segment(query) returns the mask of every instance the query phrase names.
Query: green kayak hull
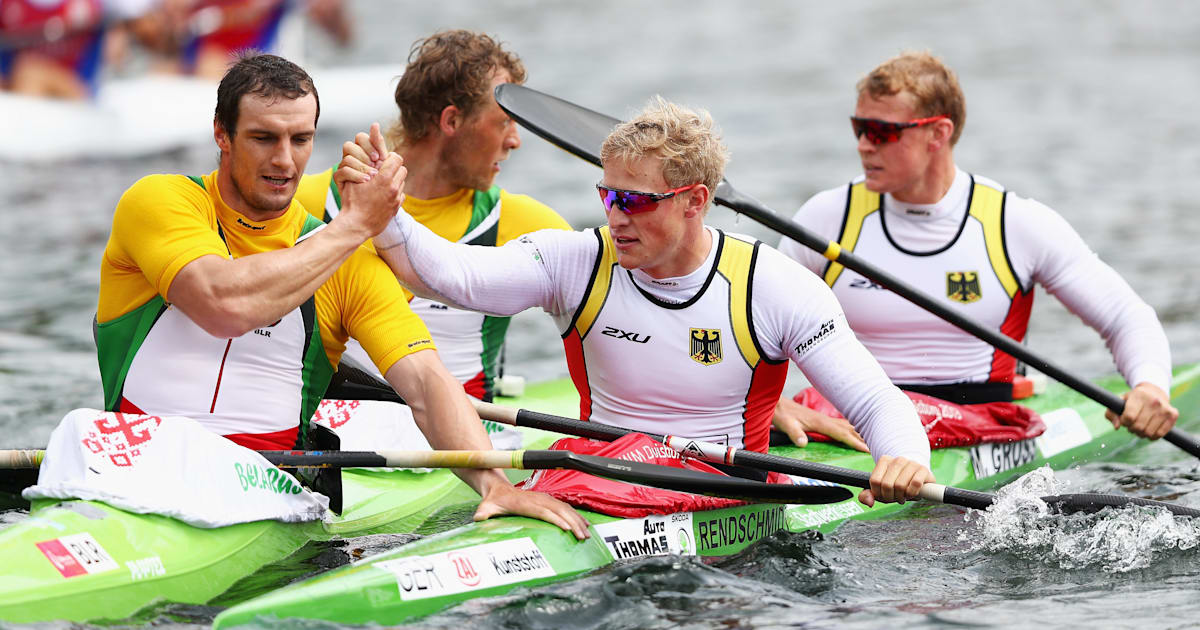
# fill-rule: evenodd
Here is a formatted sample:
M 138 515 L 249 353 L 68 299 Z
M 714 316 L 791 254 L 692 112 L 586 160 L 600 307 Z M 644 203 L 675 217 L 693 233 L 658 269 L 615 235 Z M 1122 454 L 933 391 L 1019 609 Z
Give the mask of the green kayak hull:
M 470 599 L 501 594 L 514 588 L 565 580 L 627 558 L 670 553 L 717 557 L 733 554 L 780 529 L 829 531 L 848 518 L 871 519 L 890 516 L 907 506 L 881 503 L 870 509 L 853 500 L 827 505 L 751 505 L 711 511 L 622 519 L 584 511 L 591 525 L 591 538 L 582 542 L 546 523 L 519 517 L 499 518 L 446 531 L 266 594 L 224 610 L 214 621 L 214 628 L 230 628 L 264 619 L 304 618 L 352 624 L 400 624 Z M 1114 431 L 1100 406 L 1059 385 L 1052 383 L 1044 394 L 1022 401 L 1041 413 L 1049 426 L 1044 436 L 1023 442 L 934 450 L 932 464 L 937 480 L 949 486 L 986 490 L 1045 464 L 1057 469 L 1111 456 L 1137 441 L 1128 431 Z M 771 453 L 863 470 L 872 468 L 871 456 L 829 444 L 811 443 L 807 448 L 773 447 Z M 1177 368 L 1171 398 L 1185 419 L 1200 410 L 1200 366 Z M 528 408 L 570 414 L 570 404 L 576 400 L 568 382 L 540 391 L 545 400 Z M 1111 377 L 1100 385 L 1118 392 L 1124 389 L 1123 381 Z
M 20 623 L 53 620 L 87 621 L 124 620 L 141 615 L 150 618 L 163 603 L 229 605 L 279 585 L 276 580 L 254 578 L 265 567 L 286 560 L 310 542 L 383 533 L 431 533 L 467 523 L 479 496 L 447 469 L 422 472 L 376 469 L 347 469 L 343 471 L 343 513 L 324 522 L 292 523 L 261 521 L 211 529 L 197 528 L 167 517 L 130 513 L 96 501 L 34 501 L 29 517 L 0 530 L 0 552 L 5 568 L 0 574 L 0 620 Z M 542 432 L 528 432 L 525 444 L 532 448 L 546 447 L 558 436 Z M 532 399 L 519 399 L 518 404 L 540 404 L 534 387 Z M 490 432 L 504 427 L 486 421 Z

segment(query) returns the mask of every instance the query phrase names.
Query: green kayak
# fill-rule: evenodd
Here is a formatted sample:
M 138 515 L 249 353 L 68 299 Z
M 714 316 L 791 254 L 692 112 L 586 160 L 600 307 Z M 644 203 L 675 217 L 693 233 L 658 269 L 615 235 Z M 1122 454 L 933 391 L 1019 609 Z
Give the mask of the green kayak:
M 478 496 L 447 469 L 419 472 L 405 470 L 347 469 L 342 471 L 344 509 L 340 516 L 329 515 L 327 522 L 290 523 L 259 521 L 212 529 L 197 528 L 168 517 L 130 513 L 95 501 L 34 501 L 30 516 L 0 531 L 0 551 L 6 568 L 0 575 L 0 620 L 13 622 L 121 620 L 168 602 L 227 605 L 274 586 L 252 578 L 263 567 L 286 559 L 310 542 L 380 533 L 427 533 L 462 524 L 464 507 L 478 502 Z M 527 447 L 546 447 L 556 436 L 537 431 L 526 434 Z M 459 511 L 447 515 L 443 508 L 459 506 Z M 489 430 L 503 428 L 489 422 Z
M 451 529 L 225 609 L 214 621 L 214 628 L 230 628 L 253 622 L 260 617 L 317 619 L 352 624 L 399 624 L 469 599 L 501 594 L 514 588 L 564 580 L 628 558 L 671 553 L 704 556 L 723 556 L 735 553 L 780 529 L 829 531 L 848 518 L 871 519 L 892 515 L 904 506 L 878 504 L 869 510 L 854 499 L 830 505 L 750 505 L 711 511 L 622 519 L 584 511 L 591 524 L 591 539 L 581 542 L 549 524 L 518 517 L 500 518 Z M 1048 427 L 1041 437 L 1019 442 L 937 450 L 933 454 L 933 471 L 941 484 L 980 490 L 989 489 L 1043 464 L 1058 468 L 1109 456 L 1137 440 L 1127 431 L 1114 431 L 1100 406 L 1061 385 L 1051 384 L 1044 394 L 1021 401 L 1040 412 Z M 812 442 L 807 448 L 775 447 L 771 453 L 863 470 L 872 468 L 871 456 L 829 444 Z M 1193 417 L 1200 408 L 1200 365 L 1177 368 L 1172 396 L 1183 417 Z M 529 409 L 573 415 L 564 399 L 575 400 L 569 382 L 543 385 L 531 392 Z M 1100 384 L 1113 391 L 1123 391 L 1124 383 L 1112 377 Z

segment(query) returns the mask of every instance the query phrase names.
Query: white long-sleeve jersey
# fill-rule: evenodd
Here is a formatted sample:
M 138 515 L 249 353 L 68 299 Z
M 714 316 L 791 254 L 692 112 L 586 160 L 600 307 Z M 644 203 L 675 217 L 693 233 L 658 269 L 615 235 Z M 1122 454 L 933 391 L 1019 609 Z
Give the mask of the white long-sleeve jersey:
M 1015 326 L 1023 335 L 1024 323 L 989 312 L 998 291 L 989 291 L 987 282 L 994 282 L 992 266 L 1003 269 L 1003 260 L 989 262 L 983 246 L 967 239 L 982 239 L 970 210 L 975 190 L 999 190 L 1001 255 L 1005 257 L 1021 293 L 1031 299 L 1034 283 L 1040 284 L 1104 338 L 1122 375 L 1131 386 L 1145 381 L 1170 391 L 1170 354 L 1166 336 L 1152 308 L 1108 265 L 1099 259 L 1060 215 L 1039 202 L 1004 191 L 996 182 L 959 171 L 944 198 L 933 204 L 908 204 L 883 194 L 880 209 L 861 221 L 862 228 L 853 254 L 904 279 L 933 297 L 948 296 L 946 304 L 982 321 Z M 940 384 L 995 380 L 994 349 L 982 341 L 850 271 L 834 278 L 826 258 L 785 237 L 779 250 L 834 283 L 833 289 L 860 339 L 882 365 L 893 382 Z M 851 214 L 847 196 L 861 177 L 849 185 L 820 192 L 802 206 L 794 219 L 815 233 L 835 241 L 841 237 Z M 983 296 L 956 293 L 951 279 L 953 272 L 979 272 L 979 283 L 974 286 Z
M 911 402 L 889 382 L 882 369 L 851 332 L 833 294 L 815 275 L 764 244 L 749 269 L 749 322 L 762 357 L 771 362 L 793 361 L 819 391 L 843 412 L 861 434 L 877 459 L 883 455 L 902 456 L 929 466 L 929 445 Z M 576 232 L 538 231 L 497 248 L 474 247 L 445 241 L 401 211 L 390 229 L 377 242 L 381 254 L 403 278 L 410 268 L 422 284 L 442 301 L 495 315 L 510 315 L 535 306 L 549 313 L 567 339 L 601 260 L 603 238 L 599 229 Z M 719 407 L 706 404 L 705 398 L 719 393 L 689 386 L 687 380 L 678 376 L 697 362 L 685 354 L 658 357 L 655 364 L 643 365 L 644 358 L 624 364 L 628 374 L 586 374 L 595 401 L 598 387 L 604 388 L 603 397 L 614 404 L 594 407 L 591 418 L 619 426 L 697 438 L 731 432 L 716 429 L 722 420 L 710 417 L 708 427 L 693 427 L 692 409 Z M 709 227 L 714 245 L 705 262 L 684 277 L 657 279 L 637 270 L 611 269 L 614 276 L 624 274 L 643 301 L 603 306 L 628 315 L 631 325 L 619 331 L 637 333 L 639 325 L 650 331 L 654 321 L 701 297 L 713 284 L 718 245 L 724 235 Z M 627 389 L 645 397 L 648 379 L 656 380 L 655 400 L 631 399 Z M 595 352 L 623 352 L 620 342 Z M 724 418 L 726 427 L 743 422 L 738 418 Z M 739 360 L 727 346 L 725 360 Z M 759 443 L 758 436 L 746 435 L 747 442 Z M 630 410 L 646 410 L 649 403 L 654 414 Z M 636 380 L 639 387 L 621 387 Z M 589 365 L 616 364 L 610 360 Z

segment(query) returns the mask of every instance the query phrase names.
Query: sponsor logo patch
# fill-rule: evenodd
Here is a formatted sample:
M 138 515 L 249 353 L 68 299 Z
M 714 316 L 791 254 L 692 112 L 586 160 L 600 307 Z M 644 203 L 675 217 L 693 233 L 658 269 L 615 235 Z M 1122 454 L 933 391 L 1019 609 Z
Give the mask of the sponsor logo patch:
M 651 339 L 651 335 L 641 335 L 637 333 L 629 331 L 624 331 L 607 325 L 602 332 L 603 335 L 619 339 L 627 340 L 642 344 L 646 343 Z
M 136 581 L 166 575 L 166 571 L 159 556 L 150 556 L 144 558 L 128 561 L 125 563 L 130 572 L 131 580 Z
M 887 290 L 887 288 L 867 278 L 859 277 L 852 280 L 849 285 L 849 288 L 862 289 Z
M 523 235 L 516 240 L 521 243 L 530 245 L 529 252 L 534 261 L 541 263 L 543 258 L 533 239 L 527 235 Z
M 823 322 L 817 332 L 797 345 L 795 349 L 797 355 L 802 356 L 812 349 L 818 344 L 833 335 L 836 329 L 835 320 L 831 319 Z
M 703 447 L 695 441 L 688 441 L 686 445 L 679 453 L 681 457 L 686 457 L 703 458 L 705 453 Z
M 1005 443 L 990 443 L 980 444 L 971 448 L 970 454 L 977 480 L 987 477 L 1024 465 L 1033 461 L 1037 458 L 1037 449 L 1035 440 L 1022 440 Z
M 482 579 L 479 572 L 474 566 L 469 555 L 465 553 L 456 552 L 452 552 L 446 555 L 454 568 L 458 579 L 461 583 L 469 587 L 478 586 Z
M 373 566 L 395 574 L 400 597 L 404 600 L 425 599 L 532 580 L 557 575 L 547 558 L 529 537 L 490 543 L 424 556 L 412 556 L 377 562 Z
M 277 320 L 273 323 L 263 328 L 256 329 L 252 332 L 255 334 L 269 338 L 271 337 L 271 331 L 266 329 L 273 328 L 282 322 L 282 318 Z
M 845 502 L 810 508 L 804 511 L 793 512 L 793 515 L 803 527 L 814 528 L 827 523 L 852 517 L 865 512 L 864 507 L 855 500 L 851 499 Z
M 162 421 L 160 417 L 118 413 L 105 413 L 93 423 L 94 429 L 89 429 L 87 434 L 81 441 L 82 445 L 93 453 L 106 455 L 113 465 L 120 467 L 132 466 L 140 455 Z
M 766 537 L 785 526 L 786 520 L 783 506 L 774 505 L 760 510 L 705 519 L 697 521 L 696 531 L 698 548 L 706 550 L 718 550 L 733 545 L 740 547 Z
M 977 271 L 972 271 L 946 272 L 946 292 L 949 299 L 962 303 L 971 303 L 981 299 L 981 291 Z
M 695 361 L 703 365 L 712 365 L 722 361 L 721 331 L 716 329 L 690 328 L 690 357 Z
M 235 462 L 233 465 L 234 471 L 244 492 L 252 490 L 260 490 L 281 495 L 293 495 L 298 494 L 303 490 L 297 480 L 289 474 L 275 467 L 266 467 L 250 462 Z
M 84 532 L 37 543 L 36 546 L 65 579 L 88 574 L 96 574 L 118 569 L 118 565 L 107 551 L 88 532 Z
M 666 515 L 653 515 L 637 519 L 628 519 L 594 525 L 595 530 L 615 560 L 670 554 L 687 555 L 696 555 L 696 546 L 693 540 L 693 515 L 689 512 Z

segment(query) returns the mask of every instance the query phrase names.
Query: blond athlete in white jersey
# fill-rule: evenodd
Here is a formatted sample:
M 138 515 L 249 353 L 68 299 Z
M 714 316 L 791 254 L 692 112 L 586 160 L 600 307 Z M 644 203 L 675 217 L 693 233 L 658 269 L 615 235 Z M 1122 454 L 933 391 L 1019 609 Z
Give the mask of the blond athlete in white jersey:
M 852 121 L 864 174 L 848 184 L 816 194 L 796 214 L 797 221 L 878 267 L 886 268 L 929 295 L 944 297 L 947 305 L 1020 341 L 1027 328 L 1035 283 L 1039 283 L 1103 336 L 1131 390 L 1120 418 L 1109 412 L 1109 419 L 1141 436 L 1157 440 L 1173 427 L 1179 412 L 1169 404 L 1170 358 L 1167 340 L 1154 312 L 1113 269 L 1099 259 L 1060 215 L 1040 203 L 1014 194 L 993 181 L 958 169 L 952 151 L 965 123 L 965 100 L 954 73 L 930 53 L 906 52 L 883 63 L 859 82 L 857 103 Z M 899 387 L 968 403 L 1010 399 L 1015 359 L 862 277 L 785 238 L 779 249 L 823 277 L 839 299 L 855 332 Z M 817 414 L 785 399 L 775 420 L 781 426 Z
M 607 212 L 608 226 L 579 232 L 542 230 L 497 248 L 466 246 L 440 238 L 401 210 L 393 224 L 374 241 L 382 256 L 413 292 L 467 308 L 506 316 L 537 305 L 553 316 L 562 334 L 572 375 L 581 396 L 581 416 L 628 428 L 713 440 L 758 451 L 766 451 L 771 418 L 790 358 L 829 399 L 841 407 L 870 447 L 878 463 L 859 499 L 868 505 L 914 498 L 924 482 L 932 481 L 927 440 L 913 407 L 851 333 L 831 292 L 816 277 L 768 246 L 705 226 L 704 218 L 728 157 L 709 116 L 657 99 L 632 121 L 618 126 L 602 146 L 603 178 L 597 187 Z M 382 154 L 378 133 L 373 140 L 364 134 L 346 147 L 345 165 L 366 168 L 372 151 Z

